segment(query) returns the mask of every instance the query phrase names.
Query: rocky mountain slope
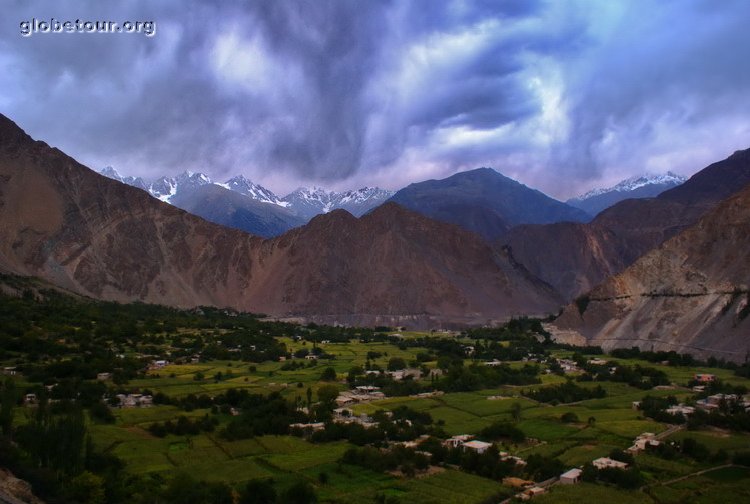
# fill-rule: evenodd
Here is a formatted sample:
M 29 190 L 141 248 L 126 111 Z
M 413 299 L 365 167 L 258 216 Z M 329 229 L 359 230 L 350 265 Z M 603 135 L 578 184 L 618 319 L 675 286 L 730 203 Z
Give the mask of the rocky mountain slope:
M 583 211 L 566 205 L 507 177 L 489 168 L 481 168 L 459 173 L 442 180 L 433 180 L 412 184 L 397 192 L 390 200 L 431 218 L 456 224 L 468 230 L 473 231 L 490 240 L 503 236 L 510 228 L 522 224 L 542 224 L 567 221 L 580 222 L 587 221 L 591 218 Z
M 569 199 L 566 203 L 582 210 L 593 216 L 621 201 L 628 199 L 636 199 L 654 197 L 669 189 L 673 188 L 685 182 L 688 178 L 669 172 L 662 175 L 645 175 L 632 177 L 624 180 L 612 187 L 595 189 L 577 197 Z
M 750 186 L 711 211 L 694 225 L 645 255 L 619 274 L 609 279 L 566 309 L 554 324 L 568 338 L 608 348 L 638 346 L 645 349 L 668 350 L 718 356 L 737 361 L 743 361 L 750 348 L 750 211 Z
M 556 310 L 560 301 L 552 291 L 501 252 L 494 251 L 474 235 L 448 224 L 433 221 L 395 205 L 386 205 L 359 219 L 341 210 L 314 218 L 309 224 L 268 241 L 233 229 L 216 225 L 152 198 L 148 193 L 97 174 L 44 142 L 35 142 L 6 117 L 0 118 L 0 270 L 23 275 L 37 276 L 69 290 L 97 298 L 121 301 L 139 300 L 178 306 L 215 305 L 282 316 L 297 316 L 353 323 L 403 322 L 409 325 L 433 326 L 442 323 L 480 323 L 523 313 L 544 313 Z
M 683 184 L 652 198 L 625 200 L 602 212 L 590 223 L 579 225 L 560 223 L 541 226 L 520 226 L 511 230 L 498 245 L 509 247 L 514 257 L 534 274 L 551 285 L 569 301 L 597 285 L 610 275 L 618 273 L 647 252 L 691 225 L 719 202 L 750 184 L 750 150 L 736 152 L 725 160 L 714 163 L 696 174 Z

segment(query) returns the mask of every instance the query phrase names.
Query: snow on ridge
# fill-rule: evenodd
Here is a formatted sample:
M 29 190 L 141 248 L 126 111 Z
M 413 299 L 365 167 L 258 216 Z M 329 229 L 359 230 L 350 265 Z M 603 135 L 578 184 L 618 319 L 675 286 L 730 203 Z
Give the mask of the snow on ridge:
M 603 194 L 614 192 L 629 192 L 648 185 L 654 185 L 671 184 L 678 185 L 686 181 L 687 177 L 676 174 L 670 171 L 665 174 L 655 174 L 637 175 L 624 180 L 611 187 L 594 189 L 587 192 L 572 199 L 572 200 L 581 201 Z
M 263 186 L 254 183 L 241 174 L 228 179 L 224 182 L 214 182 L 206 174 L 187 170 L 176 176 L 163 176 L 146 182 L 139 177 L 124 177 L 112 167 L 108 166 L 101 170 L 101 174 L 127 184 L 147 190 L 152 196 L 164 202 L 171 203 L 171 199 L 180 192 L 211 184 L 239 193 L 254 200 L 283 207 L 301 215 L 320 213 L 327 213 L 339 208 L 344 208 L 355 213 L 363 208 L 372 207 L 390 198 L 395 192 L 375 187 L 366 187 L 339 192 L 326 189 L 318 186 L 300 187 L 282 198 Z

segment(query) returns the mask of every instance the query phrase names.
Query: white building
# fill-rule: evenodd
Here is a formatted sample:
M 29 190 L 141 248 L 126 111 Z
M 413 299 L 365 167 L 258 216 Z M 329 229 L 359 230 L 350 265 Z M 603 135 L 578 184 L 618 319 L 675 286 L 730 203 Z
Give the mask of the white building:
M 601 457 L 592 461 L 593 466 L 598 469 L 613 468 L 620 469 L 624 469 L 628 467 L 627 463 L 615 460 L 608 457 Z
M 485 442 L 476 440 L 472 440 L 462 444 L 463 448 L 474 451 L 479 454 L 485 453 L 493 444 Z
M 443 441 L 443 445 L 447 447 L 453 448 L 457 448 L 461 446 L 466 442 L 473 439 L 475 437 L 469 434 L 465 434 L 461 435 L 457 435 Z
M 560 484 L 575 484 L 580 482 L 582 473 L 582 469 L 575 468 L 571 469 L 560 475 L 559 480 Z

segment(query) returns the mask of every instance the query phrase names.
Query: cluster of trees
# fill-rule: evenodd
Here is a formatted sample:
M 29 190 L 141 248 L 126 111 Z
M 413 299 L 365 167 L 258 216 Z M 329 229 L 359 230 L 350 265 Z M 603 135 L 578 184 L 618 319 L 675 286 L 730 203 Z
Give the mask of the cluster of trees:
M 480 437 L 493 440 L 506 439 L 516 444 L 522 443 L 526 438 L 523 431 L 511 423 L 500 421 L 496 421 L 481 430 L 479 434 Z
M 521 317 L 512 319 L 504 325 L 496 328 L 476 328 L 466 331 L 463 335 L 469 338 L 477 340 L 513 341 L 526 340 L 531 338 L 536 339 L 537 334 L 548 341 L 551 335 L 543 328 L 541 320 L 527 317 Z
M 164 437 L 169 434 L 181 436 L 188 436 L 197 435 L 203 432 L 213 432 L 218 424 L 218 419 L 205 415 L 201 418 L 197 418 L 192 420 L 181 414 L 175 421 L 169 420 L 162 423 L 156 422 L 150 425 L 148 429 L 152 434 L 158 437 Z
M 675 441 L 668 443 L 662 443 L 657 446 L 647 446 L 648 450 L 660 457 L 669 460 L 674 460 L 688 457 L 693 459 L 698 462 L 710 461 L 716 463 L 721 463 L 726 461 L 730 458 L 723 448 L 712 454 L 711 450 L 705 445 L 697 441 L 693 438 L 688 437 L 679 441 Z
M 358 448 L 351 448 L 345 452 L 341 460 L 344 463 L 355 465 L 378 471 L 386 471 L 399 469 L 404 474 L 408 476 L 413 476 L 418 471 L 426 470 L 430 464 L 429 458 L 425 455 L 411 448 L 407 448 L 401 445 L 397 445 L 390 449 L 382 449 L 369 446 Z
M 646 390 L 662 385 L 668 385 L 670 382 L 668 376 L 663 371 L 653 368 L 647 367 L 643 367 L 639 365 L 631 366 L 614 363 L 610 366 L 609 363 L 604 365 L 595 365 L 586 363 L 585 360 L 581 364 L 585 370 L 587 372 L 578 377 L 578 381 L 606 381 L 627 383 L 628 385 Z M 611 372 L 610 368 L 615 368 Z
M 696 430 L 708 426 L 713 426 L 737 431 L 750 432 L 750 413 L 746 412 L 740 400 L 724 400 L 719 403 L 719 408 L 709 412 L 698 409 L 687 419 L 687 425 L 689 429 Z
M 655 397 L 648 395 L 642 399 L 639 408 L 645 416 L 649 417 L 659 422 L 674 424 L 684 424 L 686 420 L 682 414 L 674 415 L 666 412 L 665 410 L 674 405 L 678 404 L 678 400 L 675 396 L 671 395 L 664 397 Z
M 49 502 L 70 502 L 94 504 L 134 502 L 131 488 L 127 485 L 122 462 L 114 456 L 96 451 L 89 438 L 84 414 L 79 404 L 63 401 L 51 404 L 42 399 L 28 422 L 15 427 L 13 420 L 13 409 L 18 397 L 18 391 L 9 379 L 2 386 L 0 406 L 0 423 L 2 427 L 0 438 L 0 466 L 9 469 L 18 477 L 31 483 L 36 495 Z
M 267 434 L 283 435 L 288 433 L 290 424 L 294 423 L 307 422 L 310 418 L 298 409 L 294 404 L 286 400 L 277 392 L 273 392 L 265 396 L 261 394 L 247 394 L 240 404 L 241 414 L 233 418 L 222 430 L 220 434 L 225 438 L 231 440 L 244 439 Z
M 737 370 L 747 365 L 747 363 L 741 366 L 734 362 L 718 359 L 712 356 L 704 361 L 700 360 L 689 354 L 680 354 L 674 351 L 644 351 L 637 347 L 632 347 L 628 349 L 622 348 L 612 350 L 611 355 L 616 358 L 625 359 L 638 359 L 656 363 L 666 362 L 671 366 L 698 367 L 716 367 Z
M 461 361 L 450 366 L 442 378 L 435 383 L 435 388 L 448 392 L 472 391 L 496 387 L 502 385 L 524 385 L 540 383 L 538 376 L 539 372 L 538 366 L 532 365 L 526 365 L 521 368 L 513 368 L 508 365 L 490 366 L 476 363 L 465 367 Z
M 645 483 L 645 479 L 636 466 L 623 469 L 609 467 L 601 469 L 597 469 L 591 464 L 585 464 L 581 476 L 582 481 L 591 482 L 600 482 L 614 485 L 624 489 L 637 489 Z
M 527 397 L 540 402 L 549 403 L 554 405 L 559 404 L 571 403 L 586 400 L 606 397 L 607 393 L 600 385 L 592 388 L 585 388 L 577 385 L 570 380 L 565 383 L 557 385 L 552 385 L 524 392 Z

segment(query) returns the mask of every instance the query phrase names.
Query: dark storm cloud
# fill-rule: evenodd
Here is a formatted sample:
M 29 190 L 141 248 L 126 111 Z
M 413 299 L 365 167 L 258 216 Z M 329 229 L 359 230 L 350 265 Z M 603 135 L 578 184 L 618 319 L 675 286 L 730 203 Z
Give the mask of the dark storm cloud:
M 724 3 L 719 10 L 710 2 L 545 2 L 540 0 L 486 1 L 350 1 L 346 0 L 222 2 L 144 1 L 64 1 L 15 1 L 5 10 L 0 35 L 0 109 L 32 134 L 62 148 L 97 169 L 108 163 L 129 174 L 148 176 L 190 169 L 221 179 L 240 172 L 282 191 L 303 183 L 352 186 L 377 183 L 394 188 L 417 179 L 438 177 L 480 165 L 491 165 L 527 183 L 560 194 L 619 169 L 623 177 L 647 168 L 661 170 L 675 163 L 684 170 L 695 169 L 685 158 L 711 160 L 741 141 L 748 128 L 750 68 L 746 63 L 750 38 L 742 23 L 750 17 L 750 2 Z M 21 38 L 18 23 L 33 18 L 156 21 L 155 37 L 133 34 L 39 34 Z M 713 124 L 725 124 L 728 130 L 715 142 Z
M 733 149 L 749 147 L 750 81 L 750 33 L 747 29 L 747 21 L 750 17 L 750 3 L 742 0 L 733 2 L 630 2 L 601 44 L 590 49 L 586 56 L 586 67 L 569 72 L 565 93 L 569 108 L 570 135 L 554 147 L 554 162 L 572 176 L 567 180 L 580 181 L 595 177 L 610 166 L 624 171 L 682 169 L 693 171 L 730 153 Z

